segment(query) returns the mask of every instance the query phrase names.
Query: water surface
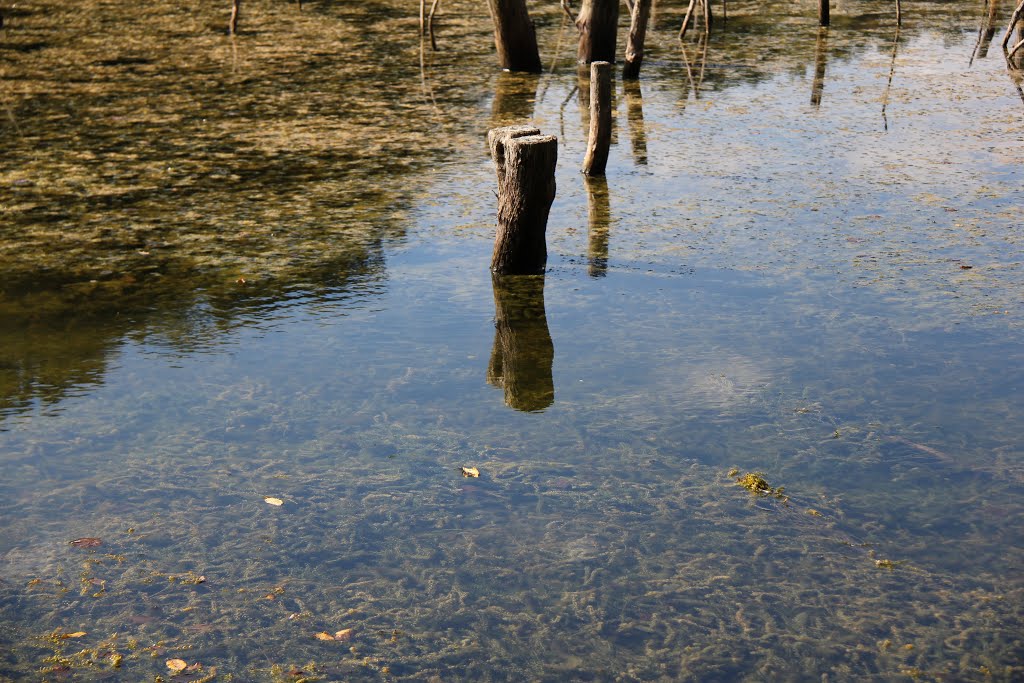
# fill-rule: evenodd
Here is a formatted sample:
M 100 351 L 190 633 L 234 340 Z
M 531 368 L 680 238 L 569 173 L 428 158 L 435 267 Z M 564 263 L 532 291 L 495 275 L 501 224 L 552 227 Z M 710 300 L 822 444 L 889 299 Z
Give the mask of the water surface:
M 41 0 L 3 10 L 2 292 L 0 296 L 0 607 L 1 675 L 13 680 L 560 680 L 1015 680 L 1024 674 L 1022 417 L 1021 78 L 985 38 L 988 9 L 971 3 L 907 3 L 899 32 L 889 3 L 838 4 L 829 31 L 818 31 L 812 7 L 736 4 L 709 38 L 674 39 L 685 6 L 659 3 L 640 84 L 616 83 L 616 129 L 606 182 L 580 176 L 587 120 L 572 42 L 557 5 L 535 9 L 545 73 L 538 77 L 496 73 L 488 17 L 471 3 L 445 3 L 437 22 L 438 53 L 417 39 L 415 8 L 383 3 L 243 3 L 242 34 L 225 37 L 226 12 L 194 2 L 165 7 L 90 2 L 90 12 Z M 528 120 L 559 137 L 558 191 L 548 228 L 549 269 L 543 278 L 492 279 L 488 270 L 494 219 L 494 173 L 482 142 L 489 127 Z M 750 494 L 732 473 L 760 472 L 783 496 Z M 168 659 L 198 665 L 171 678 Z M 1000 32 L 1012 7 L 993 8 Z

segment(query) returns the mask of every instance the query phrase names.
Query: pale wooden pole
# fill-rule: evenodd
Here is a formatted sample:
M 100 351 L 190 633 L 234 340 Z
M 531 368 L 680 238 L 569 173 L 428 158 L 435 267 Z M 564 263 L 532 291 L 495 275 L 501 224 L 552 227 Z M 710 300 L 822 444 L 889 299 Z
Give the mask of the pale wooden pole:
M 604 176 L 608 157 L 612 130 L 611 91 L 611 77 L 612 65 L 608 62 L 592 62 L 591 67 L 590 100 L 590 123 L 588 144 L 582 170 L 588 176 Z

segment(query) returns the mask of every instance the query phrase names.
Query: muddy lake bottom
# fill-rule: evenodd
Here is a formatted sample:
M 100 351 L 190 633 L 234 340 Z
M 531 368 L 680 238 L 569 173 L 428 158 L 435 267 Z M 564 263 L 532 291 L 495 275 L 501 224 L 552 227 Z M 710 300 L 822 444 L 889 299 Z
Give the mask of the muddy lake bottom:
M 753 7 L 730 6 L 726 29 L 680 47 L 671 25 L 686 7 L 660 4 L 640 85 L 615 84 L 616 128 L 606 180 L 585 180 L 578 171 L 587 139 L 586 80 L 577 76 L 557 5 L 537 12 L 544 75 L 496 74 L 487 19 L 467 2 L 441 8 L 438 53 L 420 45 L 407 7 L 253 4 L 234 42 L 212 29 L 220 13 L 163 8 L 152 17 L 109 2 L 56 38 L 59 6 L 37 1 L 6 15 L 0 38 L 9 93 L 1 126 L 12 147 L 0 164 L 0 256 L 6 279 L 0 307 L 0 680 L 329 681 L 1012 681 L 1024 678 L 1024 400 L 1022 80 L 997 49 L 978 53 L 980 7 L 912 2 L 904 30 L 894 32 L 887 3 L 842 10 L 826 34 L 804 19 L 765 27 Z M 548 226 L 548 270 L 543 277 L 493 279 L 488 270 L 494 230 L 494 172 L 483 141 L 489 127 L 528 121 L 559 138 L 558 189 Z M 139 30 L 112 49 L 86 38 L 109 11 Z M 317 49 L 327 40 L 346 43 L 366 67 Z M 361 68 L 390 75 L 376 84 L 355 78 Z

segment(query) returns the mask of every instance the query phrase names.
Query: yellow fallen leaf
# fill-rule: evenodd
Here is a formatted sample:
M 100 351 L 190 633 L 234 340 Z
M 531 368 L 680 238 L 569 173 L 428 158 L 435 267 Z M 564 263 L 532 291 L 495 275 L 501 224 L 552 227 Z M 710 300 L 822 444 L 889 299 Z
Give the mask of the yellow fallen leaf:
M 461 467 L 461 472 L 464 477 L 471 477 L 476 478 L 480 476 L 479 470 L 475 467 Z
M 87 635 L 87 633 L 82 631 L 77 632 L 64 634 L 63 638 L 78 638 Z
M 349 628 L 338 631 L 334 634 L 334 639 L 338 641 L 345 641 L 350 640 L 353 632 L 353 628 Z
M 278 506 L 283 505 L 283 500 L 277 498 L 271 497 L 265 497 L 265 502 L 271 505 Z
M 182 671 L 186 669 L 188 665 L 184 660 L 178 659 L 171 659 L 166 661 L 166 666 L 171 670 L 177 672 Z
M 314 637 L 319 640 L 330 641 L 335 640 L 335 637 L 325 632 L 317 632 Z

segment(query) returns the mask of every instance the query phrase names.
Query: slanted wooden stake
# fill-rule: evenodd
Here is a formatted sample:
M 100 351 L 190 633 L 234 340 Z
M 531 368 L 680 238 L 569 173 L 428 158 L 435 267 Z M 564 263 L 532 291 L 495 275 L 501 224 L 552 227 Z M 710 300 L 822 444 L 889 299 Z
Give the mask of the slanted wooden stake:
M 631 14 L 631 25 L 628 38 L 625 56 L 625 63 L 622 74 L 624 79 L 635 79 L 639 77 L 640 68 L 642 63 L 646 30 L 653 0 L 636 0 L 632 7 Z
M 555 167 L 557 159 L 557 138 L 549 135 L 540 135 L 538 129 L 520 126 L 489 131 L 488 140 L 496 168 L 498 183 L 498 223 L 491 265 L 492 272 L 503 275 L 516 274 L 538 274 L 544 272 L 547 257 L 545 233 L 548 216 L 555 194 Z
M 534 27 L 528 13 L 525 0 L 487 0 L 494 25 L 495 42 L 500 68 L 511 71 L 521 71 L 538 73 L 542 70 Z
M 590 121 L 588 145 L 582 169 L 583 173 L 589 176 L 603 176 L 605 172 L 611 139 L 612 127 L 611 92 L 611 75 L 612 65 L 608 62 L 593 62 L 591 66 L 590 101 Z
M 615 62 L 615 54 L 619 4 L 618 0 L 584 0 L 575 24 L 579 30 L 578 61 L 582 64 L 589 64 L 595 61 Z

